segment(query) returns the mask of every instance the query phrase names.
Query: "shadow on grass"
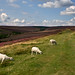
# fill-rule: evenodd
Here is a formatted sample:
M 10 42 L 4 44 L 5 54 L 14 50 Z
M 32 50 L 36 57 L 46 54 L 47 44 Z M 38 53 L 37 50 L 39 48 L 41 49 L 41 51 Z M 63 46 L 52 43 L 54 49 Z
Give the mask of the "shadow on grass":
M 4 71 L 2 72 L 1 70 L 0 75 L 8 75 L 8 72 Z
M 32 59 L 34 59 L 36 57 L 33 55 L 26 57 L 25 61 Z
M 0 64 L 1 69 L 2 68 L 12 66 L 15 64 L 10 62 L 9 62 L 5 62 L 2 64 Z

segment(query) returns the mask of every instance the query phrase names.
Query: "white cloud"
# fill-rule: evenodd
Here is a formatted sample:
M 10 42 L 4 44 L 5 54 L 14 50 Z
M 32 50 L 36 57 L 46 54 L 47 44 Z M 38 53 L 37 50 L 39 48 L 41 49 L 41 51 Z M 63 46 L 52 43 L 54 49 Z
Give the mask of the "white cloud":
M 21 7 L 17 4 L 8 4 L 13 7 L 17 8 Z
M 42 24 L 45 25 L 47 25 L 50 26 L 48 25 L 53 26 L 59 26 L 65 23 L 65 21 L 61 20 L 43 20 Z
M 75 22 L 75 17 L 70 20 L 71 22 Z
M 0 16 L 2 22 L 5 22 L 9 20 L 10 19 L 6 13 L 2 13 Z
M 41 4 L 38 4 L 39 7 L 48 8 L 54 8 L 65 7 L 73 5 L 73 2 L 70 0 L 54 0 L 54 3 L 53 1 L 49 1 L 45 3 Z
M 14 21 L 12 22 L 17 23 L 21 21 L 18 19 L 14 19 Z
M 20 6 L 14 2 L 18 1 L 16 0 L 7 0 L 9 6 L 16 7 L 14 8 L 19 8 Z
M 22 1 L 23 4 L 27 4 L 27 1 Z
M 25 22 L 24 18 L 22 21 L 21 19 L 21 23 L 25 23 Z
M 29 13 L 27 12 L 22 12 L 22 14 L 27 15 Z
M 4 11 L 2 10 L 4 9 L 0 9 L 0 12 Z
M 7 0 L 7 2 L 13 3 L 14 2 L 18 0 Z
M 75 6 L 71 6 L 67 8 L 66 9 L 66 10 L 60 12 L 61 15 L 75 15 Z
M 43 23 L 44 24 L 50 22 L 47 20 L 43 20 L 42 24 Z
M 23 20 L 18 19 L 14 19 L 13 22 L 14 23 L 25 23 L 25 22 L 24 18 Z
M 29 22 L 25 23 L 28 25 L 34 25 L 35 21 L 31 21 Z
M 25 24 L 26 24 L 26 23 L 25 19 L 17 19 L 19 18 L 14 19 L 11 17 L 10 19 L 9 15 L 8 15 L 5 13 L 1 13 L 0 16 L 0 25 L 4 25 L 9 26 L 13 25 L 14 26 L 21 26 Z
M 75 27 L 75 17 L 74 17 L 68 21 L 69 26 L 70 25 L 74 25 Z
M 54 3 L 52 2 L 45 2 L 47 3 L 39 4 L 38 5 L 39 7 L 50 8 L 54 7 Z

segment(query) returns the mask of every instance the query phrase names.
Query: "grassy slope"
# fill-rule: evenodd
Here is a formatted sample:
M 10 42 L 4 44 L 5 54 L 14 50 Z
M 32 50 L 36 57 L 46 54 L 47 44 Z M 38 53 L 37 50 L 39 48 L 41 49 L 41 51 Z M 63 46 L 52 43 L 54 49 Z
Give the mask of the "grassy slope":
M 66 31 L 61 34 L 58 34 L 49 36 L 42 38 L 41 38 L 34 40 L 26 42 L 20 43 L 21 44 L 16 44 L 11 46 L 5 47 L 0 48 L 0 52 L 5 53 L 10 56 L 11 56 L 16 60 L 12 61 L 6 62 L 2 65 L 0 65 L 0 75 L 75 75 L 75 32 L 72 32 Z M 43 53 L 42 55 L 37 54 L 39 55 L 30 55 L 30 54 L 31 47 L 35 46 L 36 46 L 40 48 L 41 51 L 42 49 Z M 58 43 L 58 45 L 52 46 L 51 44 L 50 46 L 49 40 L 52 38 L 56 39 L 56 40 Z

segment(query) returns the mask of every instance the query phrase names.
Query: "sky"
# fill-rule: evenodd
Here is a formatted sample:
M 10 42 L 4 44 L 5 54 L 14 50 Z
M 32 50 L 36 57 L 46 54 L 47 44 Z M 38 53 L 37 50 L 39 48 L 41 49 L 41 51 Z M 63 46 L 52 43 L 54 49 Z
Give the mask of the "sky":
M 0 0 L 0 26 L 75 26 L 75 0 Z

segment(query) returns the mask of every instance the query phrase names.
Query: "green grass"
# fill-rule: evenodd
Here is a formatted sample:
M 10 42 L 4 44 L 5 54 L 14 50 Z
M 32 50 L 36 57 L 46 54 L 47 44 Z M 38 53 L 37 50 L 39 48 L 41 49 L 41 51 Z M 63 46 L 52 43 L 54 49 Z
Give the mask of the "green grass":
M 3 63 L 3 65 L 0 64 L 0 75 L 75 75 L 75 32 L 67 31 L 64 32 L 61 33 L 63 34 L 59 34 L 48 36 L 34 40 L 29 41 L 27 41 L 31 43 L 29 43 L 24 42 L 20 44 L 10 45 L 12 46 L 0 48 L 0 52 L 3 53 L 7 54 L 8 56 L 12 56 L 14 59 L 14 61 L 8 61 Z M 33 46 L 35 46 L 39 47 L 42 52 L 43 50 L 43 54 L 39 55 L 41 54 L 35 55 L 36 54 L 32 55 L 31 56 L 30 51 Z M 49 40 L 52 38 L 56 40 L 58 44 L 56 45 L 50 45 Z M 37 43 L 34 43 L 35 42 Z

